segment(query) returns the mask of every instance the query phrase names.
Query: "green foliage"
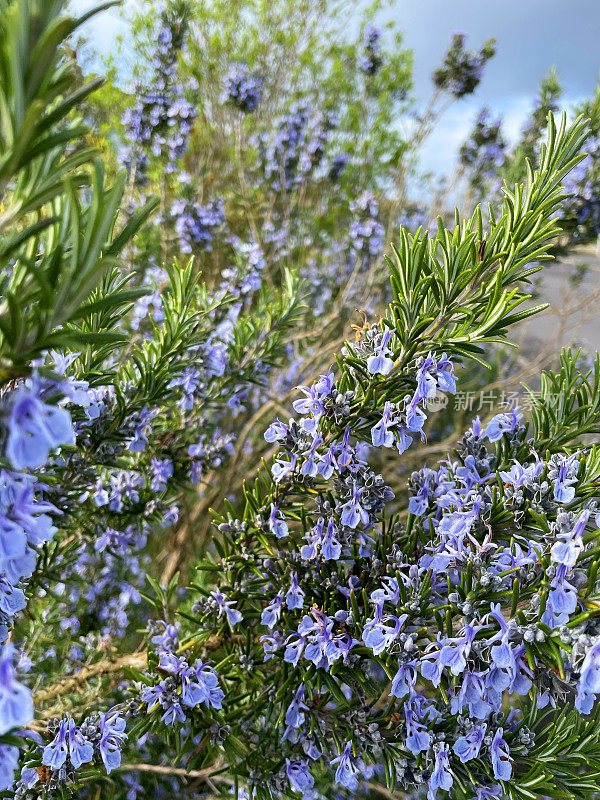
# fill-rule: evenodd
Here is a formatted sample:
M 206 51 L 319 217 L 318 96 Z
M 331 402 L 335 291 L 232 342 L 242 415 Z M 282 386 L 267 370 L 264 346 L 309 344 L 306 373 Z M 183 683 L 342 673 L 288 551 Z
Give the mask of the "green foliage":
M 566 706 L 558 711 L 547 714 L 539 711 L 533 706 L 525 721 L 534 729 L 542 744 L 534 748 L 532 752 L 522 758 L 523 764 L 529 766 L 529 770 L 515 776 L 515 780 L 504 786 L 509 800 L 535 800 L 541 795 L 562 800 L 569 798 L 587 798 L 595 795 L 600 775 L 600 713 L 597 708 L 589 717 L 583 717 Z
M 600 130 L 600 81 L 598 81 L 591 97 L 582 103 L 577 108 L 577 112 L 589 118 L 591 131 L 597 135 Z
M 581 158 L 578 154 L 587 131 L 587 123 L 580 119 L 568 128 L 564 116 L 559 127 L 549 118 L 548 141 L 542 152 L 540 169 L 534 173 L 529 167 L 527 184 L 505 189 L 504 205 L 497 221 L 491 214 L 489 227 L 485 229 L 479 208 L 461 227 L 458 220 L 453 231 L 447 230 L 440 224 L 437 235 L 431 240 L 419 231 L 413 236 L 403 231 L 401 244 L 395 251 L 395 260 L 387 259 L 395 298 L 383 323 L 396 331 L 399 343 L 393 357 L 401 367 L 432 350 L 444 349 L 449 355 L 480 360 L 484 353 L 483 344 L 506 342 L 506 328 L 540 311 L 543 306 L 518 309 L 529 297 L 520 287 L 550 256 L 550 251 L 561 230 L 552 215 L 561 200 L 561 181 Z M 378 406 L 396 397 L 402 378 L 390 377 L 369 388 L 368 397 L 376 393 Z M 352 344 L 347 344 L 350 355 L 341 363 L 365 374 L 363 365 L 355 358 Z
M 120 341 L 121 337 L 99 325 L 98 307 L 89 307 L 89 295 L 103 284 L 102 308 L 105 312 L 124 303 L 123 284 L 112 295 L 103 279 L 116 268 L 121 252 L 156 204 L 150 202 L 119 232 L 117 222 L 125 181 L 121 175 L 113 185 L 106 185 L 102 164 L 95 150 L 84 145 L 88 129 L 81 119 L 81 106 L 100 83 L 93 80 L 79 87 L 74 63 L 63 54 L 62 42 L 93 13 L 74 20 L 61 14 L 63 3 L 36 0 L 9 4 L 0 17 L 0 112 L 2 123 L 0 134 L 0 188 L 3 192 L 0 213 L 0 259 L 3 299 L 0 308 L 0 354 L 5 380 L 25 369 L 28 362 L 49 348 L 74 347 Z M 81 324 L 92 312 L 96 314 L 95 329 Z
M 263 285 L 259 291 L 255 306 L 249 313 L 241 318 L 239 326 L 235 329 L 232 350 L 233 356 L 242 369 L 259 358 L 262 364 L 272 368 L 283 364 L 285 346 L 293 332 L 298 329 L 306 312 L 302 285 L 291 271 L 285 271 L 283 278 L 283 286 L 276 291 L 271 285 Z M 258 380 L 248 373 L 248 380 Z
M 582 437 L 600 433 L 600 357 L 597 352 L 592 367 L 582 372 L 580 364 L 583 359 L 581 350 L 574 352 L 570 349 L 566 349 L 561 353 L 559 371 L 543 371 L 541 378 L 540 394 L 531 392 L 532 408 L 531 413 L 533 434 L 541 449 L 552 448 L 557 451 L 577 443 Z
M 559 108 L 559 101 L 563 93 L 556 69 L 552 67 L 541 81 L 538 97 L 521 133 L 521 140 L 502 166 L 501 175 L 504 180 L 511 182 L 522 180 L 526 173 L 527 163 L 539 164 L 536 146 L 545 134 L 548 114 L 555 114 Z M 586 117 L 590 115 L 582 111 Z

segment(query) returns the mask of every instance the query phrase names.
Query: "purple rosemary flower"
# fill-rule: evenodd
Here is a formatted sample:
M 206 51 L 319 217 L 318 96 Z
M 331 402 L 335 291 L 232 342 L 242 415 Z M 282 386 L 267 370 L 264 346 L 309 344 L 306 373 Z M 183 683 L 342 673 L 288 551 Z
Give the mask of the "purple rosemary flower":
M 388 375 L 395 365 L 393 359 L 389 357 L 392 352 L 389 347 L 389 343 L 393 332 L 387 327 L 382 335 L 374 354 L 367 359 L 367 368 L 370 374 Z
M 286 605 L 289 610 L 300 609 L 304 606 L 304 598 L 305 592 L 299 585 L 296 571 L 293 571 L 291 575 L 291 583 L 285 597 Z
M 148 436 L 152 431 L 150 423 L 156 415 L 157 411 L 151 411 L 146 406 L 135 415 L 135 420 L 133 436 L 127 443 L 128 450 L 138 453 L 144 451 L 148 443 Z
M 264 437 L 267 442 L 272 443 L 279 441 L 283 441 L 286 437 L 288 433 L 288 428 L 284 423 L 277 419 L 267 428 L 264 434 Z
M 19 752 L 18 748 L 7 744 L 0 744 L 0 791 L 6 791 L 13 788 L 14 782 L 14 774 L 18 766 L 19 758 Z
M 365 767 L 364 760 L 352 754 L 352 744 L 349 740 L 344 747 L 343 751 L 335 758 L 331 760 L 331 766 L 338 764 L 335 774 L 335 781 L 353 792 L 358 788 L 358 778 Z
M 398 670 L 392 681 L 392 685 L 390 691 L 390 695 L 401 699 L 408 695 L 412 694 L 417 678 L 417 666 L 416 662 L 408 662 L 401 665 Z
M 411 753 L 417 755 L 421 752 L 429 749 L 431 742 L 431 735 L 424 724 L 427 714 L 428 709 L 424 697 L 414 693 L 404 704 L 404 709 L 407 739 L 406 737 L 406 744 Z
M 475 638 L 478 628 L 468 624 L 464 629 L 461 637 L 454 639 L 448 639 L 442 648 L 440 656 L 440 661 L 443 666 L 450 668 L 451 673 L 456 676 L 463 672 L 466 667 L 472 644 Z
M 61 769 L 68 757 L 73 769 L 78 769 L 82 764 L 92 762 L 94 755 L 94 748 L 92 743 L 87 740 L 72 718 L 62 718 L 54 738 L 43 750 L 42 763 L 54 770 Z
M 0 654 L 0 735 L 27 725 L 33 718 L 33 704 L 30 690 L 18 682 L 13 664 L 15 653 L 14 646 L 10 643 L 2 646 Z
M 361 523 L 365 526 L 369 525 L 370 521 L 370 515 L 366 508 L 361 505 L 360 498 L 365 491 L 365 487 L 359 487 L 355 482 L 352 493 L 352 497 L 345 503 L 340 506 L 341 514 L 341 524 L 354 529 Z
M 503 728 L 498 728 L 495 733 L 492 742 L 490 750 L 491 754 L 491 758 L 494 776 L 498 780 L 502 780 L 506 781 L 510 780 L 512 773 L 512 765 L 510 759 L 510 754 L 508 746 L 506 742 L 503 738 Z
M 556 455 L 552 457 L 548 465 L 548 478 L 554 482 L 554 499 L 558 502 L 567 504 L 572 502 L 575 497 L 575 489 L 573 484 L 577 483 L 577 476 L 580 462 L 576 459 L 577 453 L 568 457 L 564 456 Z
M 430 681 L 436 689 L 440 684 L 443 668 L 442 656 L 444 640 L 438 634 L 438 640 L 429 644 L 426 649 L 426 653 L 422 656 L 420 665 L 422 677 Z M 437 648 L 432 652 L 433 647 Z
M 151 465 L 152 475 L 150 483 L 150 488 L 156 492 L 161 492 L 166 489 L 168 481 L 173 475 L 174 470 L 172 461 L 169 459 L 162 459 L 152 458 Z
M 297 762 L 292 762 L 286 757 L 286 771 L 292 790 L 303 794 L 308 793 L 314 786 L 314 779 L 308 770 L 307 761 Z
M 281 590 L 271 602 L 271 603 L 264 608 L 261 615 L 261 624 L 272 630 L 280 618 L 283 604 L 283 594 Z
M 476 673 L 467 670 L 462 673 L 460 687 L 459 691 L 453 695 L 451 703 L 451 710 L 454 715 L 462 713 L 466 705 L 470 716 L 476 719 L 485 720 L 492 711 L 492 706 L 488 700 L 485 678 L 485 672 L 480 672 Z
M 108 775 L 114 769 L 118 768 L 121 763 L 121 750 L 124 742 L 127 738 L 127 734 L 125 733 L 126 721 L 116 713 L 106 713 L 100 712 L 100 732 L 99 751 L 107 773 Z
M 427 795 L 428 800 L 435 800 L 438 790 L 450 791 L 454 780 L 449 763 L 449 749 L 447 744 L 442 744 L 435 754 L 435 765 L 429 783 Z
M 281 459 L 276 459 L 273 464 L 271 470 L 275 483 L 280 483 L 285 477 L 293 472 L 296 466 L 297 458 L 296 454 L 291 454 L 291 461 L 285 461 Z
M 473 92 L 481 81 L 483 73 L 483 68 L 487 62 L 495 54 L 495 45 L 494 40 L 488 40 L 477 52 L 469 52 L 465 47 L 465 35 L 461 33 L 454 33 L 451 45 L 444 58 L 443 65 L 434 72 L 433 79 L 435 86 L 439 89 L 449 92 L 457 99 Z
M 303 683 L 301 683 L 298 688 L 291 703 L 290 704 L 287 709 L 285 719 L 286 725 L 293 728 L 300 728 L 303 724 L 305 720 L 305 711 L 308 711 L 308 707 L 304 701 L 305 693 L 305 687 Z
M 67 734 L 70 720 L 65 718 L 60 721 L 57 732 L 53 740 L 44 749 L 42 759 L 42 763 L 54 770 L 60 769 L 66 761 L 68 754 Z
M 474 758 L 478 757 L 485 735 L 487 725 L 485 723 L 479 726 L 475 725 L 468 733 L 458 739 L 453 746 L 453 750 L 458 757 L 463 763 Z
M 229 623 L 233 627 L 242 621 L 243 617 L 242 613 L 238 610 L 233 608 L 237 601 L 229 600 L 227 596 L 219 590 L 217 590 L 210 593 L 216 602 L 219 610 L 218 615 L 219 619 L 224 612 Z
M 218 676 L 213 667 L 199 661 L 191 667 L 183 667 L 179 673 L 182 680 L 182 702 L 186 705 L 192 707 L 200 703 L 218 709 L 222 708 L 222 701 L 225 695 L 219 685 Z
M 164 723 L 172 727 L 176 721 L 183 723 L 186 718 L 179 697 L 168 684 L 165 679 L 154 686 L 144 688 L 140 697 L 143 703 L 147 704 L 150 712 L 157 705 L 161 706 L 163 713 L 161 718 Z
M 600 641 L 596 641 L 587 651 L 580 669 L 580 677 L 578 685 L 578 693 L 576 701 L 576 705 L 580 713 L 587 714 L 591 712 L 596 695 L 600 693 Z
M 400 633 L 402 627 L 407 618 L 406 614 L 397 617 L 391 614 L 380 618 L 377 613 L 375 618 L 367 621 L 363 631 L 363 643 L 372 650 L 374 655 L 379 655 L 385 650 L 389 648 L 397 638 Z M 376 613 L 380 610 L 380 606 L 376 606 Z
M 317 449 L 323 442 L 322 437 L 318 436 L 313 440 L 309 449 L 303 453 L 304 459 L 305 459 L 300 470 L 300 474 L 311 477 L 315 477 L 318 473 L 318 468 L 316 460 L 318 458 Z
M 321 550 L 324 561 L 333 560 L 338 560 L 340 557 L 342 548 L 341 544 L 336 537 L 338 533 L 338 529 L 333 519 L 329 518 L 326 531 L 322 538 L 321 545 Z
M 328 519 L 326 531 L 325 528 L 325 518 L 319 517 L 316 524 L 304 537 L 310 543 L 301 547 L 300 552 L 303 559 L 308 560 L 316 559 L 320 548 L 323 560 L 338 560 L 341 554 L 341 545 L 337 538 L 338 528 L 333 518 Z
M 76 725 L 73 719 L 69 719 L 67 737 L 69 756 L 72 765 L 74 769 L 78 769 L 81 764 L 93 761 L 94 751 L 93 744 L 86 739 L 81 731 Z
M 272 503 L 268 523 L 270 531 L 279 539 L 287 537 L 289 533 L 287 522 L 285 518 L 277 506 Z
M 417 386 L 414 399 L 415 404 L 425 399 L 434 398 L 439 391 L 455 394 L 456 390 L 456 380 L 454 374 L 454 363 L 443 353 L 438 360 L 430 353 L 426 358 L 420 358 L 417 362 Z
M 245 64 L 232 66 L 226 76 L 224 89 L 220 99 L 222 103 L 228 102 L 245 113 L 248 114 L 255 111 L 260 101 L 263 81 L 259 78 L 251 74 L 247 66 Z
M 393 424 L 391 420 L 391 402 L 386 400 L 382 417 L 380 421 L 371 428 L 371 436 L 372 442 L 375 447 L 384 447 L 389 448 L 393 446 L 395 442 L 394 432 L 390 429 Z
M 9 403 L 5 423 L 7 430 L 6 455 L 14 469 L 38 468 L 44 465 L 51 450 L 62 445 L 75 445 L 75 437 L 70 414 L 66 409 L 46 404 L 40 397 L 40 386 L 36 379 L 31 388 L 20 387 L 8 395 Z
M 380 55 L 380 42 L 381 32 L 376 26 L 371 23 L 367 23 L 364 30 L 363 37 L 363 45 L 364 51 L 358 60 L 359 69 L 367 76 L 374 76 L 379 70 L 382 63 L 382 59 Z
M 174 652 L 177 648 L 179 644 L 179 634 L 175 625 L 166 622 L 162 620 L 158 620 L 149 625 L 150 629 L 154 634 L 150 640 L 157 650 L 164 650 L 170 652 Z
M 554 562 L 570 568 L 575 566 L 579 555 L 583 551 L 584 545 L 582 537 L 590 515 L 590 510 L 584 510 L 579 515 L 572 530 L 569 532 L 558 534 L 558 540 L 553 546 L 551 552 L 551 557 Z
M 512 409 L 497 415 L 492 418 L 485 429 L 484 435 L 488 438 L 490 442 L 495 442 L 500 440 L 504 434 L 514 432 L 517 428 L 520 421 L 523 415 L 516 409 Z

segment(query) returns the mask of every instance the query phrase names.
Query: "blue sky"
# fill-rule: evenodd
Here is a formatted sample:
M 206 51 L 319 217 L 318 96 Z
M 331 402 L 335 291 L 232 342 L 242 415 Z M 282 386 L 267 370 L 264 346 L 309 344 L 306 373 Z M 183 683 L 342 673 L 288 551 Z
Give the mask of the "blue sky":
M 423 152 L 423 166 L 439 174 L 452 172 L 458 148 L 468 133 L 478 110 L 484 103 L 503 115 L 509 140 L 516 136 L 536 93 L 540 81 L 551 65 L 556 66 L 565 91 L 564 101 L 569 106 L 592 93 L 600 71 L 600 0 L 395 0 L 383 16 L 393 18 L 404 31 L 406 45 L 413 48 L 415 57 L 415 87 L 417 96 L 426 99 L 431 91 L 430 75 L 444 54 L 453 32 L 464 31 L 473 47 L 492 35 L 498 39 L 498 53 L 488 67 L 483 81 L 474 96 L 456 104 L 450 109 Z M 110 51 L 116 36 L 126 29 L 126 22 L 114 8 L 91 23 L 85 31 L 96 48 L 105 53 Z M 78 11 L 92 4 L 87 0 L 73 0 L 73 7 Z M 130 0 L 125 7 L 132 8 L 135 0 Z
M 568 106 L 590 95 L 596 84 L 600 69 L 600 0 L 397 0 L 388 14 L 404 29 L 406 44 L 413 48 L 415 60 L 415 85 L 417 97 L 426 97 L 431 90 L 430 76 L 446 49 L 453 32 L 464 31 L 473 47 L 492 35 L 497 38 L 498 54 L 488 65 L 484 79 L 474 96 L 454 105 L 428 143 L 423 156 L 424 165 L 441 174 L 451 171 L 458 147 L 470 130 L 474 118 L 481 105 L 488 105 L 504 116 L 506 133 L 511 140 L 516 136 L 536 94 L 541 79 L 552 65 L 556 66 L 565 91 L 563 99 Z

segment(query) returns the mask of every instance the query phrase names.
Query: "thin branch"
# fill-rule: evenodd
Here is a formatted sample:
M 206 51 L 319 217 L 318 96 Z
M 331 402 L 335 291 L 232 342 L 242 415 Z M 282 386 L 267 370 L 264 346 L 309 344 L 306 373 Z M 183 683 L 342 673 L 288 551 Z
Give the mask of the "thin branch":
M 210 778 L 212 781 L 223 783 L 229 785 L 233 785 L 233 780 L 224 776 L 215 774 L 222 768 L 222 765 L 215 766 L 200 770 L 187 770 L 183 768 L 179 768 L 166 765 L 159 765 L 140 763 L 126 764 L 119 768 L 119 771 L 134 771 L 165 775 L 184 777 L 191 779 L 204 781 Z
M 126 655 L 114 660 L 106 660 L 84 667 L 74 676 L 66 677 L 57 683 L 39 691 L 34 694 L 34 701 L 36 705 L 73 692 L 81 691 L 83 685 L 97 677 L 100 677 L 118 672 L 127 667 L 142 669 L 147 666 L 147 657 L 145 652 Z

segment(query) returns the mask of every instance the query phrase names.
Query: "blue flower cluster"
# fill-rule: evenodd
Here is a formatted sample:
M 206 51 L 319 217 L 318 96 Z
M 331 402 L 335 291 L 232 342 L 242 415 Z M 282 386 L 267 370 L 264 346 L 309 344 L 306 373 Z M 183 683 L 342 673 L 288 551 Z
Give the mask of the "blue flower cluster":
M 182 253 L 191 253 L 198 249 L 211 250 L 215 232 L 225 221 L 224 203 L 221 198 L 204 205 L 181 198 L 174 201 L 171 208 L 171 215 L 175 223 L 175 229 L 178 236 Z
M 159 659 L 157 669 L 164 677 L 158 684 L 145 686 L 138 697 L 130 703 L 130 713 L 136 717 L 145 705 L 148 713 L 160 709 L 162 722 L 172 727 L 176 722 L 182 723 L 186 722 L 186 711 L 190 712 L 198 706 L 203 705 L 207 708 L 221 709 L 224 695 L 214 668 L 200 660 L 191 665 L 181 656 L 177 655 L 179 640 L 177 628 L 161 620 L 153 624 L 153 628 L 156 632 L 152 638 Z M 226 601 L 219 598 L 221 603 L 220 610 L 227 609 Z
M 260 287 L 262 283 L 266 260 L 263 252 L 260 246 L 254 242 L 243 242 L 237 237 L 232 239 L 236 262 L 234 266 L 224 268 L 221 273 L 222 281 L 220 287 L 220 293 L 224 298 L 227 294 L 239 300 L 247 302 Z
M 26 604 L 24 592 L 19 584 L 31 576 L 35 568 L 39 547 L 52 539 L 56 531 L 50 515 L 59 513 L 58 509 L 44 498 L 44 487 L 33 474 L 2 469 L 0 473 L 0 640 L 5 641 L 8 634 L 8 625 L 16 612 L 22 610 Z M 45 401 L 49 398 L 54 399 L 63 395 L 60 384 L 35 378 L 5 395 L 2 408 L 6 458 L 15 470 L 37 469 L 45 463 L 51 451 L 63 445 L 73 445 L 76 441 L 69 411 Z
M 246 65 L 234 65 L 230 69 L 225 78 L 225 85 L 221 97 L 221 102 L 227 102 L 246 114 L 253 113 L 257 108 L 261 98 L 263 82 L 260 78 L 252 75 Z
M 23 728 L 33 720 L 33 704 L 30 690 L 18 681 L 14 663 L 16 652 L 14 647 L 11 643 L 3 644 L 0 653 L 0 736 L 13 730 Z
M 195 118 L 195 110 L 185 97 L 181 88 L 176 85 L 176 72 L 178 55 L 183 47 L 187 25 L 185 21 L 175 17 L 166 10 L 161 17 L 161 26 L 156 35 L 152 65 L 154 69 L 150 86 L 146 88 L 140 85 L 136 88 L 134 105 L 124 114 L 123 120 L 128 140 L 133 143 L 133 155 L 127 154 L 125 159 L 136 164 L 136 171 L 143 170 L 143 162 L 139 161 L 138 149 L 144 148 L 158 158 L 164 155 L 166 172 L 175 172 L 177 163 L 187 149 L 188 141 Z
M 9 643 L 1 646 L 0 653 L 0 736 L 25 727 L 33 720 L 33 704 L 30 690 L 18 680 L 14 664 L 16 652 L 14 646 Z M 14 774 L 18 766 L 19 754 L 18 748 L 12 745 L 1 743 L 0 748 L 0 792 L 12 788 L 14 781 Z
M 287 667 L 288 700 L 277 735 L 285 751 L 271 752 L 265 739 L 261 753 L 272 772 L 269 779 L 253 761 L 248 788 L 267 780 L 271 795 L 288 790 L 308 797 L 329 769 L 338 785 L 355 793 L 378 770 L 382 760 L 394 770 L 396 783 L 407 789 L 422 786 L 431 800 L 469 780 L 476 797 L 499 799 L 519 764 L 536 746 L 536 732 L 528 727 L 515 700 L 532 694 L 539 709 L 558 707 L 569 693 L 581 715 L 591 713 L 600 694 L 600 627 L 583 602 L 586 567 L 594 557 L 598 532 L 589 529 L 598 508 L 586 489 L 583 454 L 556 452 L 543 459 L 527 436 L 519 409 L 509 407 L 483 424 L 477 417 L 453 457 L 412 474 L 409 484 L 408 520 L 384 522 L 384 514 L 394 505 L 394 493 L 367 463 L 356 429 L 376 451 L 394 447 L 403 454 L 415 433 L 422 436 L 426 413 L 439 393 L 456 391 L 453 361 L 444 354 L 429 353 L 414 359 L 402 403 L 383 400 L 379 408 L 357 408 L 358 393 L 337 383 L 331 371 L 306 388 L 292 405 L 299 418 L 271 423 L 264 438 L 281 448 L 270 469 L 274 488 L 261 507 L 253 500 L 254 523 L 228 519 L 219 529 L 242 554 L 251 541 L 264 552 L 246 556 L 263 580 L 243 572 L 193 605 L 204 635 L 233 637 L 241 622 L 267 629 L 261 636 L 264 670 Z M 343 353 L 348 365 L 374 382 L 394 379 L 399 344 L 395 330 L 383 324 L 364 327 Z M 557 640 L 563 645 L 558 677 L 547 653 L 555 653 Z M 316 687 L 328 689 L 328 714 Z M 257 619 L 257 585 L 265 595 Z M 542 515 L 549 527 L 538 529 Z
M 128 633 L 132 624 L 138 620 L 138 608 L 143 599 L 141 594 L 145 585 L 145 575 L 150 565 L 150 559 L 144 552 L 151 530 L 148 523 L 128 524 L 123 532 L 105 524 L 99 528 L 94 542 L 81 542 L 65 565 L 60 563 L 63 582 L 57 609 L 61 612 L 60 629 L 74 637 L 89 635 L 87 627 L 93 619 L 95 631 L 100 641 L 118 640 Z M 81 658 L 81 652 L 76 648 L 73 653 L 74 667 Z M 45 653 L 48 659 L 56 656 L 56 650 L 52 648 Z M 83 620 L 80 610 L 83 606 L 87 612 Z M 162 524 L 169 524 L 171 520 L 165 515 Z
M 163 722 L 168 725 L 185 721 L 185 708 L 191 709 L 200 704 L 219 709 L 224 695 L 218 684 L 218 678 L 213 668 L 199 661 L 190 666 L 185 660 L 172 654 L 160 653 L 159 668 L 169 675 L 156 686 L 149 687 L 142 692 L 140 699 L 151 709 L 155 706 L 161 708 Z
M 465 47 L 465 34 L 456 32 L 453 36 L 451 45 L 444 58 L 443 65 L 433 73 L 433 82 L 437 89 L 448 92 L 457 98 L 473 93 L 482 79 L 484 66 L 495 53 L 495 43 L 493 39 L 489 40 L 476 52 L 469 52 Z
M 383 249 L 385 231 L 379 217 L 379 206 L 371 192 L 364 192 L 360 197 L 350 203 L 350 211 L 355 217 L 350 225 L 349 235 L 352 246 L 357 253 L 368 258 L 380 255 Z
M 57 526 L 68 528 L 85 519 L 94 521 L 67 549 L 57 548 L 52 566 L 60 571 L 62 583 L 54 586 L 54 606 L 61 632 L 68 633 L 73 646 L 66 652 L 59 641 L 42 651 L 43 661 L 52 666 L 61 650 L 63 676 L 74 676 L 92 652 L 130 633 L 133 625 L 146 622 L 149 609 L 140 604 L 150 563 L 145 544 L 158 529 L 176 524 L 181 483 L 199 483 L 210 469 L 216 469 L 232 451 L 232 435 L 222 433 L 207 421 L 204 409 L 201 429 L 190 427 L 189 419 L 198 419 L 199 404 L 228 381 L 228 347 L 239 308 L 256 290 L 264 261 L 258 248 L 238 242 L 235 246 L 246 262 L 226 278 L 214 297 L 214 310 L 219 310 L 219 298 L 227 297 L 223 330 L 210 326 L 204 344 L 199 337 L 196 346 L 169 376 L 164 403 L 170 408 L 169 431 L 178 418 L 187 436 L 175 442 L 164 436 L 164 406 L 138 405 L 127 382 L 90 388 L 85 380 L 73 377 L 78 354 L 50 353 L 52 373 L 61 377 L 50 380 L 35 376 L 3 395 L 2 414 L 6 460 L 23 471 L 44 468 L 45 484 L 31 471 L 17 472 L 6 467 L 0 471 L 0 505 L 3 515 L 1 546 L 3 636 L 5 640 L 14 614 L 26 605 L 23 580 L 33 573 L 41 548 L 55 537 Z M 115 710 L 77 722 L 68 716 L 49 728 L 50 742 L 30 748 L 18 792 L 24 797 L 33 791 L 58 790 L 73 781 L 80 765 L 103 762 L 108 773 L 118 765 L 125 736 L 123 720 Z M 31 692 L 14 677 L 12 644 L 4 646 L 0 666 L 0 720 L 4 733 L 23 727 L 32 719 Z M 185 708 L 203 702 L 216 709 L 223 696 L 213 669 L 198 661 L 189 669 L 180 663 L 175 670 L 173 656 L 169 663 L 174 671 L 173 680 L 185 681 Z M 9 787 L 18 750 L 12 747 L 1 750 Z M 169 302 L 156 287 L 153 307 L 167 315 Z M 215 596 L 232 620 L 227 596 Z M 80 456 L 93 446 L 97 449 L 92 459 Z M 160 321 L 155 319 L 154 337 L 160 336 Z M 48 770 L 32 788 L 42 767 Z M 136 311 L 136 328 L 143 312 Z
M 47 735 L 52 740 L 44 746 L 43 741 L 37 744 L 41 751 L 41 763 L 47 770 L 43 780 L 43 790 L 50 793 L 77 780 L 77 770 L 83 765 L 95 762 L 102 764 L 107 774 L 121 765 L 121 748 L 127 737 L 125 730 L 125 719 L 114 710 L 85 718 L 79 726 L 71 717 L 64 717 L 60 720 L 52 720 L 48 727 Z M 21 798 L 27 796 L 29 790 L 40 784 L 41 769 L 33 766 L 33 762 L 25 762 L 15 788 L 15 798 Z
M 161 173 L 163 231 L 150 227 L 141 250 L 128 250 L 146 295 L 131 290 L 108 242 L 105 273 L 82 309 L 39 347 L 41 361 L 7 366 L 0 403 L 0 636 L 27 640 L 21 659 L 11 641 L 0 646 L 0 788 L 23 800 L 107 793 L 116 797 L 175 796 L 188 778 L 254 800 L 365 796 L 384 781 L 414 799 L 499 800 L 535 763 L 556 709 L 572 705 L 569 718 L 594 720 L 600 688 L 598 457 L 586 443 L 562 448 L 540 431 L 531 439 L 518 409 L 509 408 L 482 423 L 478 418 L 448 458 L 410 474 L 408 448 L 438 436 L 429 415 L 457 390 L 455 365 L 503 336 L 498 308 L 511 322 L 522 295 L 509 285 L 548 230 L 549 185 L 566 170 L 543 173 L 530 194 L 539 222 L 511 207 L 485 241 L 474 220 L 429 242 L 405 236 L 390 289 L 378 286 L 384 231 L 402 206 L 373 192 L 386 185 L 384 172 L 363 159 L 398 139 L 372 136 L 395 72 L 403 63 L 384 51 L 381 31 L 370 23 L 346 63 L 363 73 L 343 85 L 364 89 L 359 141 L 347 138 L 357 105 L 341 103 L 345 131 L 330 113 L 297 101 L 258 141 L 258 162 L 248 166 L 237 136 L 233 170 L 243 191 L 225 208 L 214 172 L 196 196 L 197 151 L 187 153 L 195 112 L 176 80 L 190 6 L 176 0 L 161 15 L 152 46 L 152 75 L 124 119 L 130 141 L 130 190 Z M 325 315 L 324 330 L 339 332 L 354 296 L 393 298 L 386 319 L 359 327 L 331 370 L 322 373 L 321 333 L 286 337 L 303 311 L 286 264 L 298 262 L 309 283 L 310 320 Z M 494 45 L 469 54 L 459 34 L 434 78 L 439 93 L 460 97 L 475 90 Z M 219 99 L 240 112 L 227 134 L 269 123 L 252 118 L 267 84 L 245 65 L 232 66 Z M 501 164 L 503 147 L 499 124 L 481 114 L 464 162 L 487 178 Z M 259 442 L 254 429 L 267 401 L 276 409 L 292 384 L 301 383 L 288 421 L 275 420 Z M 181 254 L 217 250 L 202 266 L 215 270 L 203 284 L 193 264 L 169 266 L 176 247 Z M 239 505 L 234 496 L 237 477 L 254 450 L 271 451 L 264 465 L 247 476 Z M 578 135 L 558 132 L 555 163 L 566 163 Z M 47 353 L 46 341 L 80 342 L 82 353 Z M 519 268 L 504 265 L 497 235 L 512 243 Z M 508 294 L 506 304 L 483 291 L 493 275 Z M 181 588 L 198 546 L 203 555 L 190 589 Z M 404 211 L 416 226 L 421 218 L 407 203 Z M 234 143 L 221 140 L 216 164 Z M 456 289 L 465 271 L 471 295 Z M 217 518 L 218 536 L 208 537 L 211 516 Z M 188 794 L 195 800 L 206 793 L 190 783 Z M 213 474 L 230 463 L 234 477 Z M 337 299 L 341 323 L 327 307 Z M 281 356 L 287 369 L 273 374 Z
M 483 181 L 495 178 L 505 159 L 506 144 L 501 132 L 501 118 L 493 119 L 489 108 L 483 108 L 478 114 L 469 138 L 461 147 L 459 153 L 460 164 L 470 172 L 472 185 L 480 185 Z
M 289 560 L 283 570 L 272 562 L 264 562 L 271 585 L 281 588 L 265 600 L 259 623 L 269 631 L 261 636 L 265 664 L 279 659 L 297 669 L 305 670 L 308 666 L 331 673 L 356 667 L 359 652 L 367 646 L 379 655 L 403 636 L 406 619 L 383 614 L 384 597 L 376 607 L 375 617 L 365 623 L 361 640 L 356 635 L 352 609 L 327 613 L 315 599 L 315 586 L 319 584 L 317 574 L 339 575 L 334 583 L 327 582 L 349 601 L 359 590 L 359 580 L 352 572 L 352 565 L 374 559 L 378 548 L 379 520 L 384 509 L 394 500 L 393 492 L 365 462 L 360 443 L 351 441 L 350 421 L 355 392 L 341 391 L 330 371 L 309 387 L 300 387 L 304 396 L 292 403 L 300 418 L 284 423 L 277 420 L 265 431 L 266 441 L 279 444 L 282 451 L 271 467 L 276 494 L 260 523 L 261 530 L 274 537 L 279 547 L 289 544 Z M 323 746 L 322 735 L 329 723 L 320 719 L 313 734 L 308 733 L 308 712 L 313 706 L 301 681 L 285 714 L 286 727 L 282 737 L 292 748 L 281 770 L 269 780 L 282 791 L 285 784 L 304 795 L 314 787 L 314 770 L 309 764 L 332 764 L 339 784 L 355 791 L 359 779 L 373 775 L 374 766 L 356 754 L 352 742 L 348 741 L 339 752 Z M 408 393 L 402 409 L 391 409 L 389 403 L 372 415 L 371 438 L 376 447 L 397 446 L 401 453 L 410 443 L 409 431 L 421 433 L 425 419 L 424 404 L 439 392 L 456 391 L 453 363 L 444 355 L 430 354 L 415 361 L 412 392 Z M 388 376 L 394 368 L 393 356 L 397 342 L 393 330 L 374 325 L 364 334 L 364 340 L 348 347 L 349 355 L 360 360 L 370 375 Z M 214 631 L 223 612 L 233 629 L 244 617 L 237 600 L 220 589 L 195 604 L 194 610 L 202 619 L 202 630 Z M 315 494 L 315 511 L 304 508 L 306 523 L 303 541 L 296 549 L 291 541 L 293 521 L 285 511 L 282 497 L 295 490 L 295 485 L 309 487 Z M 373 744 L 380 741 L 379 725 L 367 719 L 362 724 Z M 247 532 L 249 527 L 230 521 L 219 526 L 224 533 Z M 433 713 L 434 706 L 415 706 L 415 715 Z M 328 563 L 335 566 L 323 573 Z
M 56 392 L 57 387 L 48 384 L 44 385 L 38 380 L 34 380 L 30 386 L 22 386 L 9 395 L 9 406 L 5 413 L 6 441 L 6 456 L 15 470 L 21 470 L 29 468 L 35 469 L 44 465 L 51 450 L 63 444 L 74 444 L 74 435 L 69 413 L 64 409 L 44 402 L 43 396 Z
M 278 192 L 290 191 L 293 187 L 304 182 L 309 174 L 313 173 L 323 160 L 330 133 L 336 126 L 336 119 L 332 114 L 320 112 L 311 114 L 308 102 L 299 101 L 293 104 L 289 111 L 275 125 L 274 135 L 264 134 L 260 137 L 259 144 L 261 163 L 264 179 Z
M 368 23 L 365 27 L 363 34 L 363 44 L 364 52 L 360 57 L 358 63 L 359 69 L 367 75 L 372 76 L 378 72 L 382 63 L 382 59 L 380 53 L 380 42 L 381 32 L 373 23 Z

